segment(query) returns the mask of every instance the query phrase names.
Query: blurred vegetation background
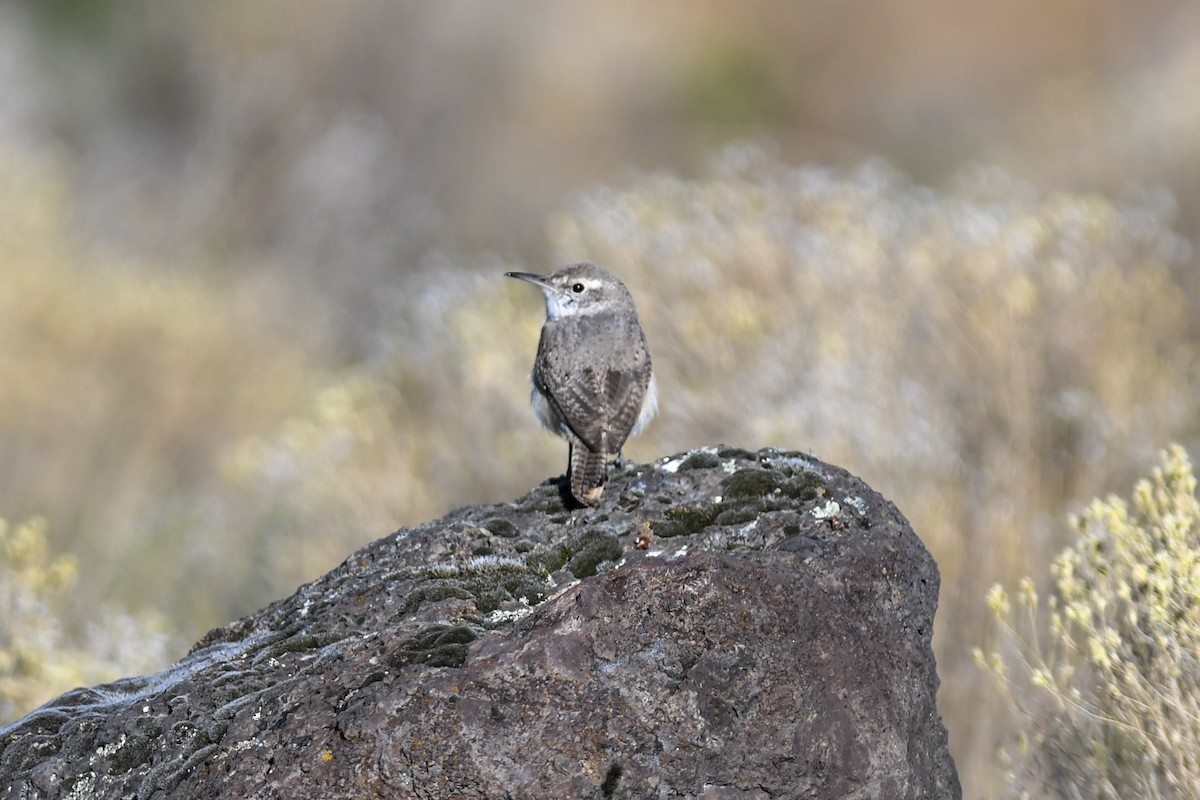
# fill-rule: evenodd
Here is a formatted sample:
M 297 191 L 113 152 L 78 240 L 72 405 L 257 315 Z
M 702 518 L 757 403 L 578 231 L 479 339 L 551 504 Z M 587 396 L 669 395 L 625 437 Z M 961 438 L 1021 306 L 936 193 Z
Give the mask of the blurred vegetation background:
M 569 260 L 592 259 L 623 275 L 638 300 L 660 377 L 661 417 L 626 453 L 643 460 L 710 443 L 804 449 L 859 473 L 898 504 L 935 555 L 944 576 L 935 636 L 945 716 L 967 796 L 1003 796 L 1007 783 L 997 748 L 1015 734 L 1007 700 L 971 655 L 999 647 L 985 589 L 1032 574 L 1052 593 L 1048 566 L 1076 537 L 1066 518 L 1104 492 L 1125 492 L 1167 443 L 1200 444 L 1200 255 L 1200 6 L 1189 2 L 912 0 L 874 4 L 751 2 L 677 4 L 509 2 L 18 0 L 0 5 L 0 511 L 0 719 L 10 719 L 71 685 L 164 666 L 207 628 L 243 615 L 321 574 L 365 542 L 467 503 L 505 500 L 563 469 L 562 445 L 540 432 L 529 411 L 527 378 L 543 313 L 537 298 L 500 276 L 505 269 L 544 271 Z

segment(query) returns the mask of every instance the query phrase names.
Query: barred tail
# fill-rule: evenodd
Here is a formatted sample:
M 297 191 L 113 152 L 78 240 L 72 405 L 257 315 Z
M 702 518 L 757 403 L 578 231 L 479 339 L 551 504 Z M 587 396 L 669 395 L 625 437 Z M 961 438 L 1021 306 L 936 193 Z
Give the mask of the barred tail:
M 603 451 L 592 451 L 580 440 L 572 436 L 571 445 L 569 475 L 571 494 L 580 502 L 587 505 L 594 505 L 599 502 L 606 478 L 607 454 Z M 607 436 L 601 438 L 606 443 Z

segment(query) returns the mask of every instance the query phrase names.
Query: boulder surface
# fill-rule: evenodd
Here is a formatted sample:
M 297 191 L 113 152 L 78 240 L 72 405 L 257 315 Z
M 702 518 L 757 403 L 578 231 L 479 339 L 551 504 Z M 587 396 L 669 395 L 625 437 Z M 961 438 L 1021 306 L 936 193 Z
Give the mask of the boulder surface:
M 438 520 L 379 539 L 288 598 L 205 636 L 180 663 L 158 674 L 70 692 L 0 731 L 0 798 L 960 798 L 961 793 L 936 702 L 937 679 L 931 639 L 940 581 L 935 563 L 896 507 L 849 473 L 800 453 L 714 447 L 616 471 L 598 507 L 567 510 L 553 481 L 510 503 L 464 507 Z

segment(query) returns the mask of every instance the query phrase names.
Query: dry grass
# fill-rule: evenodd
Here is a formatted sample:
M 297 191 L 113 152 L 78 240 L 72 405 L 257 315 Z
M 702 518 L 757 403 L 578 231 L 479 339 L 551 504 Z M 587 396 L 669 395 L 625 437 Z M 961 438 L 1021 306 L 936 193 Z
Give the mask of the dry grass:
M 202 268 L 171 270 L 111 258 L 74 242 L 68 222 L 73 212 L 55 170 L 0 158 L 0 366 L 6 382 L 0 400 L 0 508 L 11 520 L 47 515 L 54 549 L 73 553 L 87 568 L 68 605 L 79 614 L 110 601 L 160 609 L 187 632 L 245 607 L 246 592 L 233 599 L 216 588 L 229 579 L 247 586 L 254 584 L 253 543 L 223 497 L 216 463 L 222 446 L 269 426 L 304 401 L 320 379 L 301 348 L 304 342 L 273 326 L 269 297 L 260 291 L 254 304 L 250 292 L 226 282 L 201 278 Z

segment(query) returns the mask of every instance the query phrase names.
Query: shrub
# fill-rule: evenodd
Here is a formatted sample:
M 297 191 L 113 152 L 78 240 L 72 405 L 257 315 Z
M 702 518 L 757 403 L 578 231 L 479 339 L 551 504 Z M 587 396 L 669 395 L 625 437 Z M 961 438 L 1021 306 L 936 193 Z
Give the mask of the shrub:
M 66 623 L 66 605 L 78 576 L 77 562 L 69 556 L 52 556 L 48 549 L 46 521 L 37 518 L 13 526 L 0 518 L 0 724 L 7 722 L 51 696 L 75 686 L 110 681 L 124 675 L 142 673 L 165 666 L 177 644 L 163 633 L 164 623 L 154 615 L 129 616 L 106 608 L 95 612 L 76 629 Z
M 180 630 L 200 631 L 268 598 L 258 588 L 255 553 L 236 503 L 227 503 L 216 466 L 223 446 L 271 426 L 303 400 L 318 382 L 308 340 L 293 333 L 276 292 L 218 275 L 214 265 L 177 259 L 170 264 L 135 261 L 80 243 L 70 223 L 76 215 L 69 184 L 58 170 L 35 159 L 19 160 L 0 149 L 0 374 L 5 379 L 0 404 L 0 509 L 17 519 L 46 514 L 54 549 L 75 554 L 89 568 L 81 575 L 68 613 L 84 612 L 101 600 L 160 609 L 177 621 Z
M 1152 478 L 1136 484 L 1131 505 L 1116 496 L 1094 501 L 1083 515 L 1070 522 L 1078 539 L 1055 560 L 1051 571 L 1053 586 L 1046 612 L 1039 612 L 1038 594 L 1031 579 L 1022 580 L 1014 612 L 1009 595 L 998 584 L 989 595 L 989 607 L 1004 631 L 1007 650 L 977 658 L 1001 684 L 1016 709 L 1020 738 L 1011 776 L 1019 797 L 1090 798 L 1200 798 L 1200 508 L 1192 466 L 1184 449 L 1175 446 L 1164 452 Z

